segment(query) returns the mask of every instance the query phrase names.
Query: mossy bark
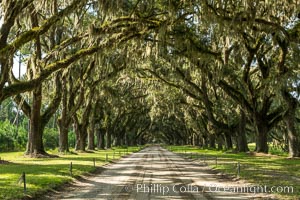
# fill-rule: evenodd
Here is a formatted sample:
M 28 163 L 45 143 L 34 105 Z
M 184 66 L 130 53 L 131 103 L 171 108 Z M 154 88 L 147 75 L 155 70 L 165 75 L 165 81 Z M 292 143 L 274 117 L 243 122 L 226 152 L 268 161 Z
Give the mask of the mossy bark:
M 97 148 L 100 149 L 105 149 L 105 130 L 100 128 L 98 129 L 97 130 Z
M 43 137 L 43 132 L 41 124 L 42 124 L 42 119 L 40 113 L 42 102 L 42 90 L 41 86 L 39 87 L 33 91 L 32 107 L 30 115 L 30 127 L 28 135 L 28 140 L 26 152 L 25 154 L 34 157 L 41 155 L 45 155 L 47 154 L 44 149 L 42 137 Z
M 247 145 L 246 128 L 246 116 L 244 112 L 244 111 L 241 110 L 239 125 L 237 133 L 237 150 L 240 152 L 245 152 L 249 151 L 248 144 Z
M 112 135 L 110 130 L 106 130 L 106 149 L 110 149 L 112 144 Z
M 287 104 L 287 111 L 284 116 L 283 119 L 287 127 L 288 145 L 289 153 L 289 157 L 293 158 L 296 157 L 300 157 L 300 135 L 297 131 L 296 126 L 296 110 L 298 106 L 298 102 L 292 95 L 285 91 L 283 94 L 285 100 Z

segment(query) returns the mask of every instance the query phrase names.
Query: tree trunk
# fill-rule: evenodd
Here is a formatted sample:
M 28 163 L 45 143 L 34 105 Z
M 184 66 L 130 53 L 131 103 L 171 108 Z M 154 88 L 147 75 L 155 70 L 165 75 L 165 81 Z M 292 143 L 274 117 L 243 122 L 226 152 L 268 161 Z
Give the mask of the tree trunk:
M 291 117 L 286 116 L 284 120 L 287 126 L 288 138 L 289 158 L 290 157 L 300 157 L 300 146 L 299 137 L 297 131 L 295 127 L 294 117 L 290 116 Z
M 67 118 L 68 103 L 67 102 L 67 82 L 66 77 L 63 77 L 62 82 L 62 108 L 61 115 L 57 122 L 58 123 L 59 131 L 59 152 L 63 153 L 68 152 L 69 152 L 68 135 L 68 130 L 71 120 Z
M 216 139 L 215 134 L 209 134 L 209 147 L 215 149 L 216 148 L 216 144 L 215 143 Z
M 121 138 L 117 136 L 115 139 L 115 146 L 121 146 Z
M 86 144 L 87 134 L 80 133 L 79 147 L 78 150 L 83 151 L 85 151 Z
M 82 125 L 82 124 L 79 123 L 78 120 L 74 120 L 75 130 L 76 139 L 75 150 L 78 151 L 85 151 L 86 139 L 86 135 L 84 133 L 84 129 Z
M 203 142 L 202 142 L 204 150 L 206 148 L 208 148 L 209 142 L 208 136 L 204 136 L 202 138 Z
M 232 138 L 231 137 L 231 133 L 226 132 L 224 133 L 225 139 L 225 143 L 226 147 L 224 147 L 228 150 L 233 149 Z
M 105 140 L 104 136 L 105 138 L 104 130 L 99 128 L 97 131 L 97 148 L 100 149 L 105 149 Z
M 111 147 L 111 134 L 110 130 L 107 130 L 106 133 L 106 149 L 110 149 Z
M 124 135 L 124 142 L 123 140 L 124 144 L 124 145 L 129 146 L 128 142 L 129 140 L 128 139 L 128 135 L 126 131 L 125 131 L 123 135 Z M 132 140 L 131 139 L 131 141 L 132 141 Z
M 262 119 L 261 120 L 257 121 L 259 120 L 256 121 L 257 125 L 257 129 L 256 146 L 256 152 L 267 153 L 268 153 L 268 134 L 269 130 L 267 122 Z
M 86 130 L 87 127 L 82 125 L 83 124 L 79 124 L 75 123 L 76 124 L 78 125 L 75 125 L 76 141 L 75 150 L 78 151 L 85 151 L 86 145 L 87 136 L 86 132 L 87 128 Z
M 245 152 L 249 151 L 246 135 L 246 118 L 245 114 L 241 109 L 241 117 L 240 119 L 238 132 L 237 139 L 237 147 L 239 148 L 237 148 L 239 152 Z
M 300 157 L 300 136 L 298 132 L 297 134 L 297 130 L 295 126 L 296 118 L 296 114 L 297 104 L 298 104 L 297 100 L 293 97 L 287 92 L 283 92 L 283 95 L 285 100 L 288 105 L 288 109 L 286 113 L 283 118 L 283 119 L 287 126 L 288 145 L 289 153 L 289 157 L 293 158 L 294 157 Z
M 95 133 L 94 135 L 95 127 L 95 123 L 94 119 L 91 119 L 91 123 L 89 128 L 88 129 L 88 149 L 91 150 L 95 150 Z
M 68 135 L 68 126 L 65 124 L 63 119 L 58 119 L 59 135 L 59 152 L 63 153 L 65 152 L 69 152 Z
M 79 128 L 80 125 L 78 123 L 74 122 L 75 135 L 76 139 L 75 137 L 76 140 L 75 145 L 75 151 L 81 150 L 80 149 L 80 129 L 79 131 L 80 127 Z
M 223 148 L 223 139 L 221 135 L 220 134 L 217 138 L 217 142 L 218 146 L 217 150 L 222 150 Z
M 42 90 L 41 86 L 40 86 L 33 91 L 32 109 L 30 115 L 30 127 L 28 135 L 28 140 L 26 154 L 34 157 L 38 156 L 40 154 L 45 155 L 47 154 L 44 149 L 43 145 L 42 136 L 43 134 L 41 126 L 41 115 L 40 113 L 42 101 Z

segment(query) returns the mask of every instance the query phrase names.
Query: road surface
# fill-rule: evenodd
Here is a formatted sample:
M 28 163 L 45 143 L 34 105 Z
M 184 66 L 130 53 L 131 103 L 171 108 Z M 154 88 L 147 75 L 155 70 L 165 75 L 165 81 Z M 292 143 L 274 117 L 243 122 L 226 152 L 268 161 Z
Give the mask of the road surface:
M 135 199 L 140 200 L 155 199 L 197 199 L 204 200 L 217 199 L 232 200 L 236 199 L 240 200 L 249 199 L 272 199 L 271 196 L 264 193 L 256 193 L 256 188 L 244 183 L 222 178 L 206 166 L 183 158 L 158 146 L 151 146 L 120 160 L 116 163 L 106 166 L 106 168 L 102 173 L 77 182 L 71 187 L 57 194 L 53 194 L 49 197 L 44 199 L 81 200 L 108 200 L 118 199 L 121 200 Z

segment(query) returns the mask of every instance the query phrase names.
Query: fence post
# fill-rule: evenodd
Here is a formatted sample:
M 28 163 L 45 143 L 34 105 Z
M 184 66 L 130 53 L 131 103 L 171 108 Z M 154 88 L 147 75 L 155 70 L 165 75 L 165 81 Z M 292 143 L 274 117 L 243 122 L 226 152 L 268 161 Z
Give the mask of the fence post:
M 95 160 L 95 158 L 93 158 L 93 163 L 95 168 L 96 167 Z
M 241 176 L 240 175 L 240 162 L 238 162 L 237 165 L 237 177 Z
M 106 162 L 108 162 L 108 154 L 106 154 Z
M 26 193 L 27 190 L 26 185 L 26 176 L 25 172 L 22 173 L 23 185 L 24 189 L 24 193 Z
M 70 170 L 70 176 L 73 176 L 72 171 L 73 166 L 72 168 L 72 163 L 71 161 L 70 166 L 69 172 Z

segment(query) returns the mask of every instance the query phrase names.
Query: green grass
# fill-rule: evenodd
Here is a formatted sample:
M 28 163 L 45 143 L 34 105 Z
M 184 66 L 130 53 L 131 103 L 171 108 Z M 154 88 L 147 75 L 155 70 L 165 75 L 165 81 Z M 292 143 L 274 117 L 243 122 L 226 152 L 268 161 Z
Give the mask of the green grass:
M 108 156 L 108 162 L 113 160 L 113 155 L 115 150 L 115 154 L 114 158 L 117 159 L 122 155 L 127 154 L 127 149 L 120 147 L 109 150 L 105 150 L 93 151 L 89 153 L 82 153 L 61 155 L 57 158 L 26 158 L 23 156 L 23 152 L 16 152 L 0 153 L 1 160 L 7 161 L 10 163 L 0 164 L 0 199 L 20 199 L 26 196 L 34 196 L 56 187 L 73 179 L 78 176 L 95 170 L 93 159 L 95 159 L 96 167 L 107 163 L 106 158 L 106 153 Z M 23 188 L 23 183 L 17 183 L 23 171 L 26 173 L 27 192 L 25 194 Z M 128 153 L 136 151 L 140 148 L 138 147 L 128 147 Z M 70 163 L 72 162 L 72 177 L 70 173 Z M 57 154 L 54 152 L 48 152 L 52 154 Z
M 299 199 L 300 195 L 300 159 L 289 159 L 285 156 L 271 155 L 252 155 L 245 153 L 235 153 L 223 151 L 219 151 L 206 149 L 200 149 L 196 147 L 188 146 L 167 146 L 165 147 L 174 152 L 181 153 L 186 156 L 191 157 L 191 154 L 193 159 L 199 159 L 199 162 L 205 162 L 211 167 L 223 173 L 236 177 L 237 175 L 237 163 L 240 162 L 240 173 L 239 177 L 246 180 L 256 186 L 258 185 L 263 186 L 271 187 L 272 186 L 293 186 L 293 193 L 281 193 L 275 195 L 280 195 L 280 199 Z M 215 162 L 217 157 L 217 163 Z

